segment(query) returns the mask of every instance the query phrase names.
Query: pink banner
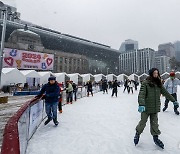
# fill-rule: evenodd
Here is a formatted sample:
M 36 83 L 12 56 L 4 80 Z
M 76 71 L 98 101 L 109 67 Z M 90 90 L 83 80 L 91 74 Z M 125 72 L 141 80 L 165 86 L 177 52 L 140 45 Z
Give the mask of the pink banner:
M 44 70 L 53 70 L 54 60 L 54 55 L 52 54 L 43 53 L 28 51 L 14 49 L 6 48 L 4 50 L 4 54 L 3 67 L 8 67 L 22 69 L 27 69 Z

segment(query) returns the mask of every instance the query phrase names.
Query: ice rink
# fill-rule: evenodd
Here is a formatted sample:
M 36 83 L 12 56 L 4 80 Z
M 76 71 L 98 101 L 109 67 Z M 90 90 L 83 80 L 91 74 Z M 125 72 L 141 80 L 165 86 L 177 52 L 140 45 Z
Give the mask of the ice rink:
M 138 90 L 133 94 L 127 94 L 127 92 L 123 93 L 123 89 L 119 87 L 118 93 L 118 97 L 111 97 L 111 90 L 109 90 L 109 94 L 104 94 L 100 92 L 94 95 L 94 97 L 85 97 L 70 105 L 63 106 L 63 113 L 58 115 L 59 124 L 56 128 L 52 121 L 46 126 L 42 123 L 30 141 L 27 150 L 27 154 L 145 154 L 176 154 L 180 153 L 180 116 L 175 115 L 173 111 L 173 106 L 171 102 L 167 111 L 159 113 L 159 123 L 161 132 L 160 139 L 165 143 L 165 149 L 163 150 L 156 146 L 153 141 L 150 131 L 149 120 L 143 134 L 141 135 L 139 144 L 135 147 L 133 140 L 135 133 L 135 128 L 140 119 L 140 113 L 137 112 L 138 103 L 137 102 Z M 178 90 L 179 101 L 180 99 L 180 87 Z M 164 104 L 164 97 L 162 97 L 162 107 Z

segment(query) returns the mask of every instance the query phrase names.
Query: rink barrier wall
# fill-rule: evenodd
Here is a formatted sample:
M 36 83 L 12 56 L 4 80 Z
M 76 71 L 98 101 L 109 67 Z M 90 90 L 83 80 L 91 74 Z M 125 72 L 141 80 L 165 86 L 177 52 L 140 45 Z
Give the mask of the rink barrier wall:
M 30 140 L 37 129 L 46 116 L 45 112 L 45 108 L 44 101 L 40 99 L 37 99 L 33 98 L 32 100 L 28 101 L 10 118 L 7 123 L 4 130 L 2 147 L 1 150 L 1 154 L 25 154 L 29 140 Z M 77 99 L 79 99 L 87 96 L 87 88 L 85 87 L 79 86 L 77 92 Z M 66 105 L 66 93 L 64 90 L 62 93 L 62 105 Z M 96 93 L 100 91 L 99 85 L 95 87 L 93 87 L 93 93 Z

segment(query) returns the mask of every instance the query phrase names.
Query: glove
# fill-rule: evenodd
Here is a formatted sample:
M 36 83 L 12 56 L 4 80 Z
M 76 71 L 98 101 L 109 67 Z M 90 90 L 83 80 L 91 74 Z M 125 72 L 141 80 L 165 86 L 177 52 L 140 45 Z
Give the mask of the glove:
M 176 108 L 178 108 L 179 107 L 179 103 L 176 101 L 174 102 L 173 103 Z
M 138 108 L 138 112 L 142 113 L 143 112 L 145 111 L 145 106 L 139 106 Z

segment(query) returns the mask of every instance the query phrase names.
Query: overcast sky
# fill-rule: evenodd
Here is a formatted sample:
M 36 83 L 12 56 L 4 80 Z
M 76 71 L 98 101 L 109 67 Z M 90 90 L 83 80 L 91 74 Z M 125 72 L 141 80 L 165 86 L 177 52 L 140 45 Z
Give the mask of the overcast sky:
M 57 30 L 63 33 L 66 33 L 101 43 L 109 45 L 113 48 L 118 49 L 123 41 L 126 39 L 133 39 L 138 41 L 140 48 L 149 47 L 157 49 L 159 43 L 173 42 L 180 39 L 180 0 L 1 0 L 5 3 L 10 4 L 17 7 L 18 11 L 21 13 L 21 19 L 40 25 Z

